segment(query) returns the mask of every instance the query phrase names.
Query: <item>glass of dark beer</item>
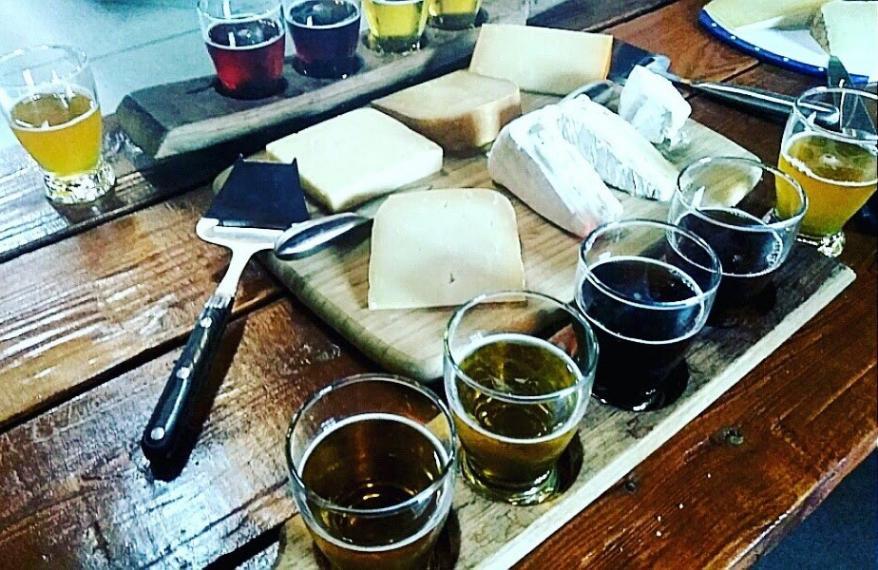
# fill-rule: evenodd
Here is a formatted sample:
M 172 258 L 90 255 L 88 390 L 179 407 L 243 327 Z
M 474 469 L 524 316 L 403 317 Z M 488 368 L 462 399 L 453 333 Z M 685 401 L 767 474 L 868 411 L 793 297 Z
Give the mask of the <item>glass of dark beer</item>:
M 577 274 L 576 303 L 595 330 L 601 352 L 593 393 L 600 401 L 625 410 L 640 411 L 656 409 L 672 403 L 683 393 L 689 379 L 684 354 L 693 337 L 702 329 L 710 312 L 721 277 L 720 261 L 707 243 L 690 231 L 661 222 L 648 220 L 627 220 L 603 225 L 594 230 L 582 244 Z
M 199 0 L 197 8 L 203 36 L 208 52 L 214 63 L 221 92 L 232 97 L 248 99 L 261 98 L 275 94 L 283 88 L 283 70 L 285 43 L 285 31 L 280 0 Z
M 461 471 L 466 481 L 481 494 L 517 505 L 538 504 L 556 494 L 559 486 L 558 465 L 559 459 L 574 437 L 588 403 L 597 363 L 597 345 L 591 328 L 576 310 L 553 298 L 533 292 L 513 291 L 482 295 L 461 306 L 449 321 L 444 340 L 444 369 L 445 389 L 461 442 Z
M 772 275 L 786 259 L 796 237 L 807 208 L 807 199 L 798 181 L 777 169 L 751 159 L 727 157 L 709 157 L 694 162 L 681 172 L 669 212 L 669 222 L 691 231 L 707 242 L 719 257 L 722 268 L 722 282 L 717 294 L 711 322 L 750 302 L 766 291 Z
M 296 70 L 305 75 L 321 78 L 341 78 L 349 76 L 357 70 L 359 63 L 356 54 L 360 31 L 361 13 L 359 0 L 288 0 L 285 4 L 285 16 L 295 48 L 296 56 L 294 66 Z
M 335 569 L 372 568 L 414 569 L 426 567 L 451 507 L 456 465 L 455 428 L 447 408 L 429 389 L 403 378 L 379 374 L 364 374 L 343 379 L 320 390 L 311 397 L 294 416 L 287 437 L 286 451 L 293 494 L 304 522 L 318 547 Z

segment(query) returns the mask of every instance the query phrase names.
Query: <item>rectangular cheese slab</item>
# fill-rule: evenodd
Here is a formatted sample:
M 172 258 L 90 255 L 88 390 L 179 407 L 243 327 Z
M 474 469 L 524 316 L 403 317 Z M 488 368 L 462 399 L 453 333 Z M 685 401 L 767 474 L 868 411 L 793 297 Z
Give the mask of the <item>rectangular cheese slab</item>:
M 407 309 L 459 305 L 480 294 L 524 287 L 524 271 L 515 212 L 508 198 L 493 189 L 467 188 L 408 192 L 391 196 L 381 205 L 374 220 L 369 267 L 368 305 L 370 309 Z
M 441 171 L 443 154 L 441 147 L 392 118 L 374 109 L 362 107 L 268 144 L 266 149 L 271 156 L 282 162 L 297 161 L 303 187 L 316 200 L 333 212 L 350 208 L 367 200 L 387 193 Z
M 482 26 L 474 51 L 469 70 L 482 75 L 510 80 L 523 90 L 556 95 L 566 95 L 587 82 L 605 79 L 609 70 L 612 47 L 612 36 L 608 35 L 555 29 L 514 25 L 487 24 Z
M 408 88 L 372 102 L 373 106 L 398 119 L 413 129 L 441 145 L 448 153 L 467 154 L 490 144 L 496 137 L 502 127 L 521 113 L 519 87 L 510 81 L 483 76 L 464 70 L 460 70 Z

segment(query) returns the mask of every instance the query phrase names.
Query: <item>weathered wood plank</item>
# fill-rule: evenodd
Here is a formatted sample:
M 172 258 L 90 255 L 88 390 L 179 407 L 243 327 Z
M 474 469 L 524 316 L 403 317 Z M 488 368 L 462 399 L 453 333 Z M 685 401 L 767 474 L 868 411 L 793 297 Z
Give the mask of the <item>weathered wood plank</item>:
M 286 486 L 287 478 L 282 443 L 292 413 L 314 389 L 340 377 L 364 370 L 365 364 L 298 305 L 283 300 L 231 323 L 220 351 L 231 361 L 223 379 L 218 373 L 203 401 L 211 412 L 186 467 L 176 479 L 167 483 L 153 478 L 139 446 L 139 436 L 179 351 L 172 351 L 0 435 L 0 567 L 35 568 L 87 567 L 93 568 L 157 566 L 166 567 L 200 567 L 241 546 L 293 514 L 294 504 Z
M 229 257 L 225 249 L 201 241 L 194 234 L 195 223 L 211 197 L 205 189 L 118 219 L 100 227 L 2 264 L 3 285 L 0 289 L 0 376 L 5 387 L 0 395 L 0 425 L 32 413 L 70 394 L 80 391 L 131 361 L 163 349 L 188 333 L 201 306 L 216 280 L 220 277 Z M 234 310 L 244 312 L 278 294 L 275 283 L 254 263 L 246 272 Z

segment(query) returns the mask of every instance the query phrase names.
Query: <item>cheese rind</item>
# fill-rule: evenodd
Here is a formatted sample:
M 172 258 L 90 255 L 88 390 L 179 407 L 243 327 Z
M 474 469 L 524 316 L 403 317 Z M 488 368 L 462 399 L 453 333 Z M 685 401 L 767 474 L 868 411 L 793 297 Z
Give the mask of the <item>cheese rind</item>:
M 524 273 L 515 212 L 509 200 L 494 189 L 446 189 L 439 190 L 405 192 L 390 196 L 379 208 L 373 224 L 369 276 L 368 305 L 370 309 L 406 309 L 458 305 L 480 294 L 500 290 L 524 288 Z
M 505 127 L 493 145 L 488 158 L 488 170 L 493 180 L 507 188 L 540 215 L 565 230 L 583 238 L 598 225 L 621 218 L 622 205 L 606 186 L 590 163 L 586 161 L 576 148 L 565 139 L 560 131 L 558 106 L 549 106 L 517 119 Z
M 302 184 L 311 196 L 332 211 L 342 210 L 405 186 L 441 170 L 443 154 L 440 146 L 410 129 L 400 122 L 374 109 L 362 108 L 341 115 L 268 144 L 266 148 L 270 155 L 283 162 L 297 160 Z
M 655 144 L 660 144 L 667 140 L 673 145 L 679 140 L 682 129 L 691 113 L 691 107 L 669 80 L 641 66 L 635 66 L 626 81 L 621 93 L 618 110 L 618 114 L 634 126 L 646 139 Z
M 383 98 L 373 101 L 372 105 L 402 122 L 440 145 L 448 152 L 460 154 L 480 149 L 492 142 L 505 124 L 521 114 L 519 87 L 510 81 L 482 76 L 462 69 L 446 75 L 408 88 Z
M 840 59 L 850 73 L 869 76 L 874 79 L 878 74 L 878 1 L 833 1 L 823 5 L 817 12 L 811 26 L 811 34 L 824 50 Z
M 486 24 L 481 27 L 469 70 L 486 76 L 510 80 L 524 90 L 559 95 L 566 95 L 587 82 L 606 79 L 609 69 L 613 41 L 611 35 L 515 25 Z
M 670 200 L 675 191 L 678 170 L 666 159 L 629 123 L 616 114 L 585 97 L 581 96 L 559 104 L 561 131 L 566 139 L 576 146 L 588 162 L 593 165 L 605 183 L 634 195 L 664 201 Z

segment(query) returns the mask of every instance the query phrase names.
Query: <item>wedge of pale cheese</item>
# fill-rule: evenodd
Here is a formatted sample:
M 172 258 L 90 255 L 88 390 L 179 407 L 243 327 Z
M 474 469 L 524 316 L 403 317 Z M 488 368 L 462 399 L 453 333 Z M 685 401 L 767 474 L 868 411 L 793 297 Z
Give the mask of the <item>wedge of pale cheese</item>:
M 362 108 L 341 115 L 268 144 L 265 150 L 276 159 L 283 162 L 297 160 L 303 188 L 315 199 L 331 211 L 347 209 L 371 198 L 385 194 L 439 171 L 442 167 L 443 152 L 441 147 L 391 117 L 371 108 Z
M 565 95 L 588 82 L 605 79 L 609 70 L 612 48 L 612 36 L 608 35 L 519 25 L 485 24 L 481 28 L 470 65 L 470 71 L 483 75 L 510 80 L 524 90 L 559 95 Z
M 586 97 L 581 96 L 559 104 L 561 130 L 564 138 L 576 146 L 582 155 L 596 170 L 605 183 L 637 196 L 664 201 L 670 200 L 675 190 L 678 170 L 666 159 L 629 123 L 603 106 L 593 102 Z
M 405 192 L 388 197 L 378 210 L 373 224 L 369 270 L 368 305 L 370 309 L 407 309 L 457 305 L 485 292 L 524 288 L 524 273 L 515 212 L 509 200 L 496 190 L 472 188 Z
M 403 122 L 411 128 L 429 138 L 451 153 L 464 154 L 480 149 L 491 143 L 505 124 L 521 114 L 520 95 L 518 87 L 510 81 L 482 76 L 464 70 L 460 70 L 408 88 L 372 102 L 373 106 Z
M 730 29 L 752 24 L 760 24 L 766 27 L 789 27 L 800 26 L 809 22 L 817 9 L 829 0 L 713 0 L 704 6 L 704 10 L 717 22 L 725 28 Z
M 840 1 L 836 0 L 823 5 L 817 12 L 811 27 L 811 33 L 824 50 L 840 59 L 849 73 L 869 76 L 874 79 L 878 74 L 878 1 Z
M 659 144 L 668 141 L 673 145 L 680 140 L 682 129 L 691 113 L 691 106 L 669 80 L 641 66 L 635 66 L 626 81 L 621 93 L 618 109 L 618 114 L 634 126 L 646 139 L 655 144 Z
M 512 122 L 503 129 L 491 149 L 488 160 L 488 170 L 493 180 L 508 189 L 540 215 L 565 230 L 583 237 L 600 224 L 618 219 L 622 214 L 622 205 L 607 187 L 595 170 L 580 153 L 578 149 L 564 138 L 560 130 L 560 114 L 558 106 L 552 105 L 526 115 Z

